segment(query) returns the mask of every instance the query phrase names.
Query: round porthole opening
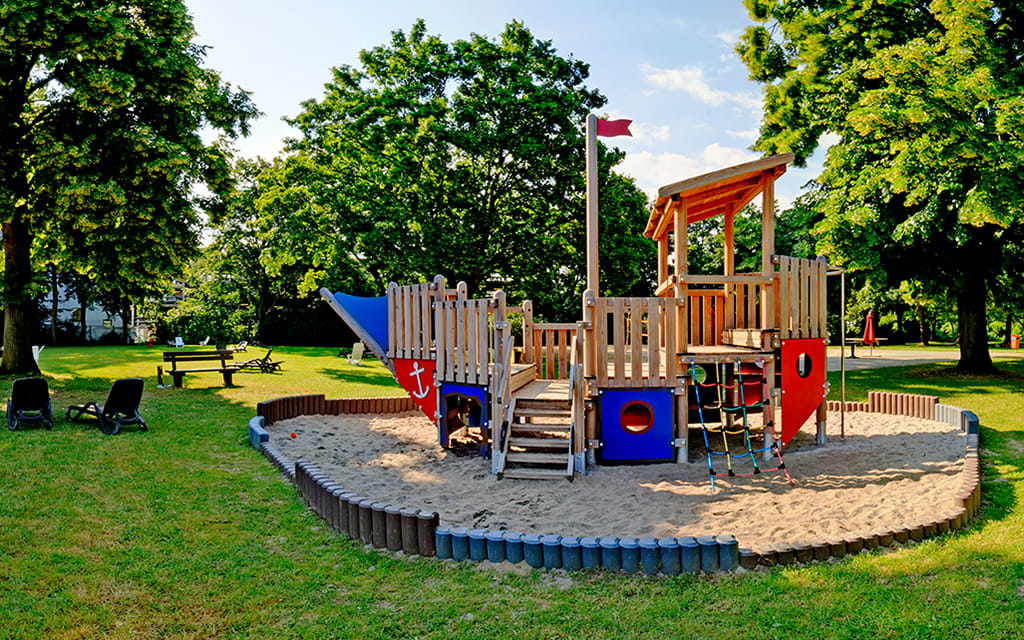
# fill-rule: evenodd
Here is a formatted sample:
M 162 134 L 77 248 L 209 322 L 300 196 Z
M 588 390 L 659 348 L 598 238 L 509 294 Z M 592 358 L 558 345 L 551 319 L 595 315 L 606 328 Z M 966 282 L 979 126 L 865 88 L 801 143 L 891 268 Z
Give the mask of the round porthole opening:
M 639 435 L 647 432 L 653 427 L 654 415 L 651 406 L 645 402 L 639 401 L 630 401 L 625 404 L 620 412 L 620 426 L 626 432 L 633 435 Z
M 812 373 L 812 359 L 807 353 L 801 353 L 796 360 L 796 369 L 797 375 L 801 378 L 806 378 Z

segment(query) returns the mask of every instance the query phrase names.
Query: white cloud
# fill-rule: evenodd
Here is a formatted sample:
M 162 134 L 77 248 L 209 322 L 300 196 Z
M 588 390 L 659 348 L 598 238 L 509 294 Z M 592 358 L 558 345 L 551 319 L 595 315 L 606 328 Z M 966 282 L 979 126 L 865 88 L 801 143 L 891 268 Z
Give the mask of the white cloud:
M 748 130 L 725 130 L 724 133 L 729 136 L 741 140 L 748 141 L 752 143 L 757 140 L 760 132 L 756 129 L 752 129 Z
M 732 103 L 749 108 L 760 108 L 761 104 L 759 99 L 746 92 L 728 92 L 713 88 L 706 79 L 702 68 L 688 65 L 678 69 L 661 69 L 645 63 L 641 65 L 640 69 L 648 83 L 657 89 L 678 91 L 682 91 L 711 106 L 720 106 L 726 103 Z
M 723 31 L 714 34 L 713 37 L 719 40 L 730 47 L 735 46 L 740 37 L 740 31 Z
M 758 155 L 741 148 L 723 146 L 716 142 L 707 146 L 696 156 L 673 153 L 654 153 L 647 151 L 627 154 L 617 170 L 636 179 L 638 186 L 653 199 L 658 189 L 662 186 L 709 172 L 757 159 Z

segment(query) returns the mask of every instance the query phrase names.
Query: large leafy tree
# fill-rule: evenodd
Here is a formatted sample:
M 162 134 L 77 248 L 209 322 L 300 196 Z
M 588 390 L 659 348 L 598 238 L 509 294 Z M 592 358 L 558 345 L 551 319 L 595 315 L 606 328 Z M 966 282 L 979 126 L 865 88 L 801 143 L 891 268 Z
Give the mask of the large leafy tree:
M 793 151 L 803 163 L 827 132 L 839 138 L 829 151 L 822 176 L 824 221 L 817 227 L 829 256 L 869 272 L 873 281 L 894 286 L 911 279 L 952 292 L 958 308 L 961 370 L 986 371 L 992 368 L 986 336 L 986 295 L 992 279 L 1002 271 L 1002 249 L 1009 237 L 1006 231 L 1024 219 L 1024 191 L 1019 180 L 1024 167 L 1024 13 L 1018 3 L 1006 0 L 744 0 L 757 25 L 748 28 L 738 48 L 754 79 L 765 84 L 764 116 L 757 148 L 767 151 Z
M 105 293 L 123 297 L 151 292 L 179 268 L 183 259 L 195 251 L 200 220 L 195 186 L 207 185 L 206 205 L 215 213 L 218 197 L 230 187 L 230 170 L 222 144 L 206 142 L 200 134 L 204 129 L 230 137 L 245 133 L 247 120 L 257 114 L 246 94 L 226 86 L 215 72 L 201 67 L 205 49 L 193 43 L 194 31 L 182 0 L 80 0 L 72 3 L 41 0 L 6 0 L 0 7 L 0 209 L 4 254 L 3 300 L 5 311 L 3 358 L 0 371 L 33 371 L 28 313 L 38 266 L 46 259 L 63 272 L 76 272 L 92 279 Z
M 308 101 L 293 123 L 300 133 L 276 173 L 277 189 L 268 189 L 262 202 L 275 228 L 297 242 L 270 261 L 282 264 L 302 259 L 313 261 L 312 280 L 326 280 L 330 271 L 359 274 L 368 289 L 380 291 L 388 281 L 411 282 L 441 273 L 476 290 L 500 282 L 542 293 L 538 306 L 553 314 L 565 311 L 578 315 L 575 291 L 583 265 L 583 130 L 585 115 L 605 103 L 603 96 L 583 85 L 589 70 L 584 62 L 560 57 L 550 43 L 538 40 L 522 24 L 512 23 L 494 40 L 479 35 L 445 44 L 419 21 L 408 32 L 394 31 L 391 43 L 362 52 L 359 67 L 338 67 L 321 101 Z M 638 237 L 646 215 L 644 198 L 630 180 L 608 178 L 609 168 L 621 158 L 606 150 L 601 159 L 606 187 L 605 206 L 623 204 L 617 216 L 631 219 L 631 233 Z M 622 265 L 620 281 L 637 280 L 632 265 Z M 555 288 L 567 292 L 563 300 L 550 295 Z

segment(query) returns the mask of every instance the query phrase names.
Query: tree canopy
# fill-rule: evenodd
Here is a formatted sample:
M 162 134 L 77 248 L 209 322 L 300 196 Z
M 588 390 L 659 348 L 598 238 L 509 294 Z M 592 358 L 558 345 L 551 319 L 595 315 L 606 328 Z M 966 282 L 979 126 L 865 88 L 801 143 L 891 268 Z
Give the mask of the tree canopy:
M 769 152 L 791 151 L 804 163 L 827 133 L 839 139 L 829 150 L 820 183 L 824 219 L 817 227 L 820 249 L 840 263 L 870 271 L 876 281 L 888 280 L 894 288 L 907 279 L 953 294 L 957 302 L 962 370 L 990 370 L 985 318 L 988 286 L 1003 270 L 1002 250 L 1015 234 L 1006 233 L 1024 219 L 1024 190 L 1019 179 L 1024 167 L 1024 17 L 1019 3 L 1002 0 L 871 0 L 745 0 L 746 6 L 757 24 L 748 28 L 737 47 L 753 78 L 765 85 L 764 116 L 756 148 Z
M 223 142 L 204 142 L 203 130 L 231 137 L 247 133 L 247 121 L 257 114 L 247 94 L 227 86 L 214 71 L 202 67 L 205 49 L 195 43 L 192 22 L 181 0 L 82 0 L 74 3 L 39 0 L 6 0 L 0 7 L 0 207 L 4 252 L 3 302 L 5 309 L 2 371 L 34 371 L 27 312 L 43 262 L 55 263 L 61 271 L 84 274 L 109 294 L 137 296 L 155 291 L 197 250 L 201 208 L 216 215 L 220 197 L 231 187 L 231 171 Z M 206 186 L 209 196 L 197 197 L 198 185 Z
M 586 115 L 604 104 L 604 97 L 584 85 L 589 67 L 581 61 L 560 57 L 550 43 L 538 40 L 522 24 L 512 23 L 494 40 L 476 35 L 447 44 L 429 33 L 421 20 L 407 32 L 395 31 L 390 43 L 361 52 L 359 67 L 337 67 L 322 99 L 308 101 L 293 121 L 300 135 L 290 142 L 288 155 L 265 176 L 261 202 L 269 231 L 289 236 L 291 244 L 275 243 L 281 250 L 267 261 L 281 266 L 307 260 L 306 288 L 344 281 L 356 290 L 381 292 L 391 279 L 400 283 L 431 278 L 436 272 L 467 283 L 472 291 L 496 285 L 534 297 L 540 313 L 577 315 L 582 288 L 584 220 L 584 122 Z M 637 242 L 608 243 L 618 255 L 606 286 L 629 288 L 646 277 L 639 263 L 653 264 L 653 249 L 638 236 L 646 217 L 646 199 L 631 180 L 609 173 L 622 155 L 604 148 L 601 159 L 604 221 L 608 234 L 626 225 Z

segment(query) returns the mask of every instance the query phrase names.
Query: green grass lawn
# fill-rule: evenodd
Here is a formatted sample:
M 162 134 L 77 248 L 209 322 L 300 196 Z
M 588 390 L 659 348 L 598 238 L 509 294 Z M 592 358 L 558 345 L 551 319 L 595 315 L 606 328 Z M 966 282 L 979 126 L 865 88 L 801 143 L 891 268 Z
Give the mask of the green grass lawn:
M 388 373 L 375 361 L 352 367 L 332 349 L 278 348 L 273 355 L 284 362 L 283 373 L 237 373 L 235 388 L 223 388 L 218 373 L 187 375 L 184 389 L 156 389 L 160 350 L 143 347 L 46 348 L 40 361 L 60 417 L 52 431 L 30 428 L 0 435 L 0 638 L 769 638 L 1019 638 L 1024 627 L 1024 460 L 1024 364 L 1003 363 L 1001 376 L 961 377 L 942 366 L 847 372 L 848 399 L 862 399 L 870 389 L 937 394 L 944 401 L 972 409 L 981 417 L 984 503 L 981 520 L 967 530 L 897 552 L 866 554 L 838 562 L 742 575 L 665 578 L 590 573 L 566 576 L 526 570 L 510 573 L 421 559 L 395 559 L 336 535 L 302 505 L 294 489 L 247 443 L 245 425 L 258 401 L 286 395 L 322 393 L 329 397 L 401 394 Z M 72 424 L 63 420 L 64 406 L 104 398 L 113 378 L 140 376 L 148 381 L 142 408 L 151 430 L 142 433 L 130 427 L 115 437 L 103 436 L 94 423 Z M 12 380 L 0 379 L 0 390 L 6 399 Z

